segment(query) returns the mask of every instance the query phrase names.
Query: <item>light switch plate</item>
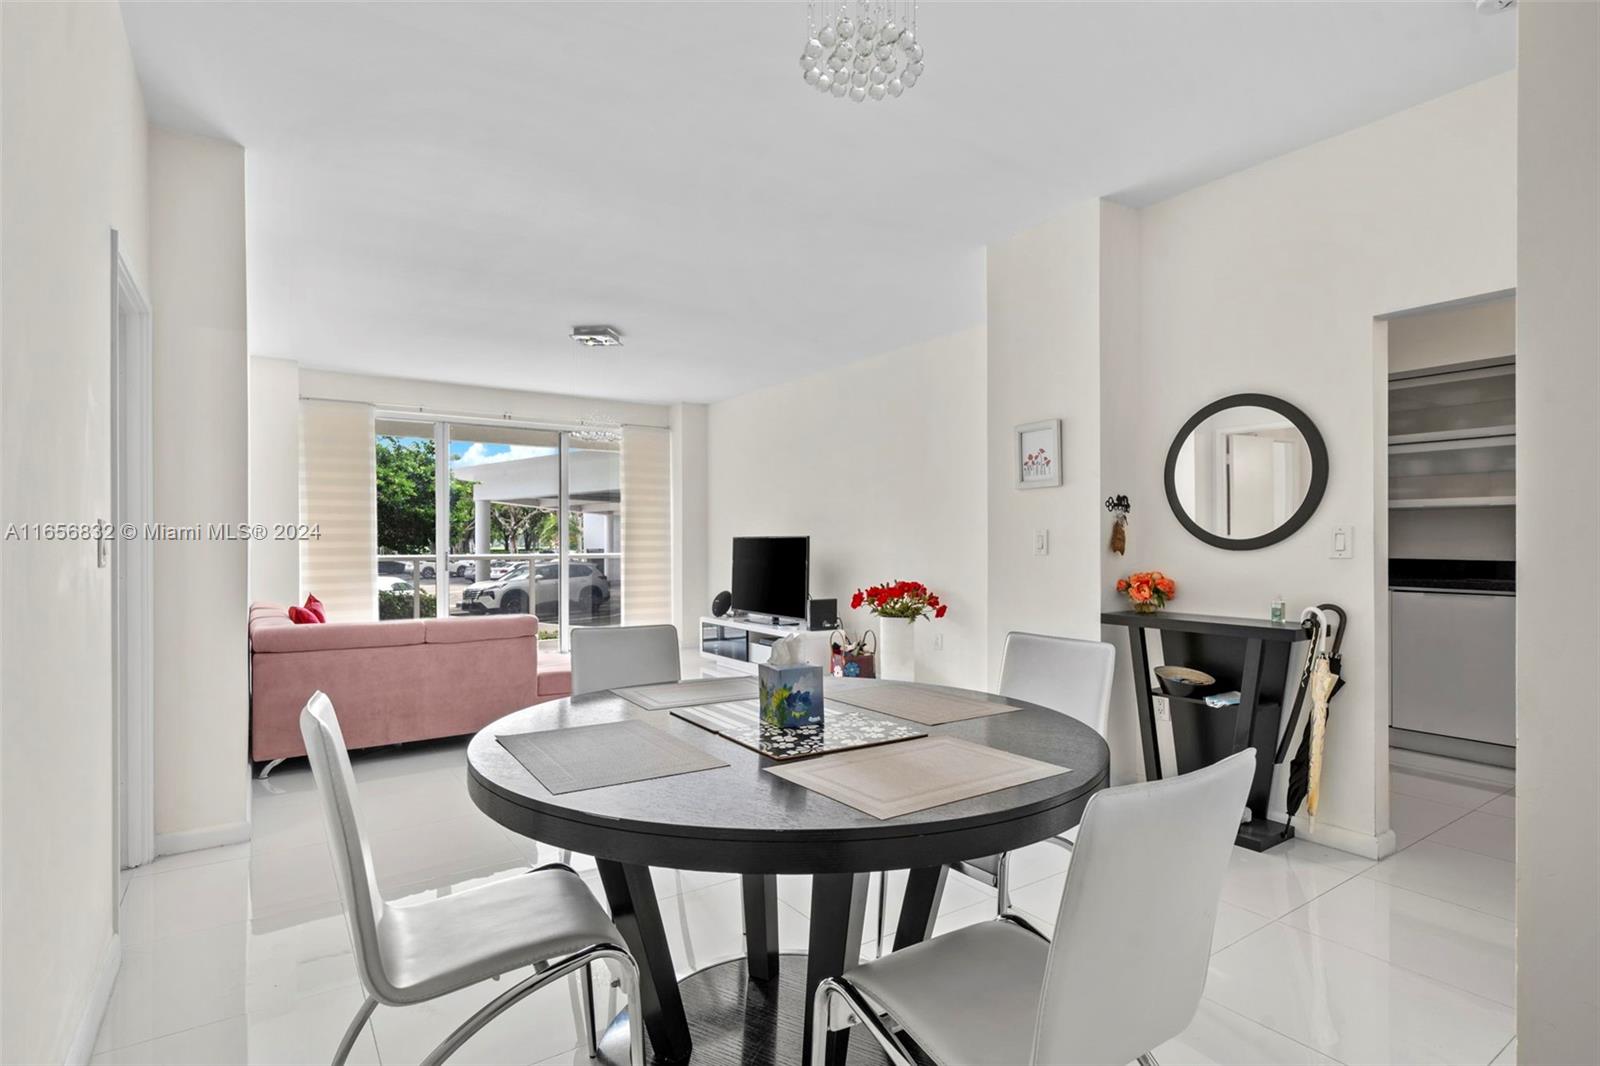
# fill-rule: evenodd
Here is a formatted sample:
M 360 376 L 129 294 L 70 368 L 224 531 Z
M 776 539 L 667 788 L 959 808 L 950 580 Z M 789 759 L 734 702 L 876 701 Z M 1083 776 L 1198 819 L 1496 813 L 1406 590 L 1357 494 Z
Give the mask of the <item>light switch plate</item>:
M 1354 531 L 1352 526 L 1340 525 L 1333 528 L 1330 550 L 1330 558 L 1339 559 L 1348 559 L 1353 558 L 1353 547 Z
M 1049 553 L 1049 534 L 1048 529 L 1040 529 L 1035 531 L 1034 538 L 1034 554 L 1037 556 L 1047 556 Z

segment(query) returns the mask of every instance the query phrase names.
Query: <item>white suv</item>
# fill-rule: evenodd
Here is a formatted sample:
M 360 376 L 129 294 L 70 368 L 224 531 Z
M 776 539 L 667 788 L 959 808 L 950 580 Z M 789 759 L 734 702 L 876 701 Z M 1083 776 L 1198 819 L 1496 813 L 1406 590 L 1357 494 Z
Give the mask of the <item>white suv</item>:
M 463 593 L 462 609 L 476 613 L 498 612 L 513 613 L 528 613 L 528 563 L 518 563 L 500 577 L 470 585 Z M 568 595 L 573 606 L 587 609 L 591 614 L 610 599 L 611 591 L 607 577 L 591 563 L 573 560 L 569 565 Z M 559 582 L 559 563 L 540 563 L 534 570 L 534 613 L 542 617 L 553 617 L 556 612 Z

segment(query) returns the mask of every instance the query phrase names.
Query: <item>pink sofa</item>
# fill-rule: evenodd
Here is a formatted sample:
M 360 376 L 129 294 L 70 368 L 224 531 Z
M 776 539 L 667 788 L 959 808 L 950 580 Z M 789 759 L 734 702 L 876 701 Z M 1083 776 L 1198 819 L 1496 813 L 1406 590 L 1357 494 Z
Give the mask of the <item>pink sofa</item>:
M 472 733 L 516 709 L 571 694 L 571 671 L 566 656 L 538 655 L 538 620 L 528 615 L 296 625 L 289 620 L 285 606 L 257 603 L 250 608 L 251 759 L 261 762 L 305 754 L 299 727 L 299 712 L 316 689 L 327 693 L 335 707 L 347 745 L 354 749 Z

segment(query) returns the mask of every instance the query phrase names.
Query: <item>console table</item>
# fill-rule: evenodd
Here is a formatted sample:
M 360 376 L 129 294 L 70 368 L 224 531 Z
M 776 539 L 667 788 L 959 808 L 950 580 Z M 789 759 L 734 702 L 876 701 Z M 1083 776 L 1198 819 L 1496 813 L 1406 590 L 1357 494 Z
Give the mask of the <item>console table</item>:
M 1309 639 L 1309 633 L 1298 623 L 1158 611 L 1149 615 L 1128 610 L 1103 613 L 1102 624 L 1127 627 L 1146 779 L 1162 778 L 1156 730 L 1158 708 L 1166 706 L 1171 722 L 1177 772 L 1186 773 L 1253 746 L 1257 753 L 1257 764 L 1248 799 L 1252 820 L 1241 824 L 1236 843 L 1259 853 L 1294 837 L 1293 826 L 1266 818 L 1293 644 Z M 1217 691 L 1239 690 L 1241 699 L 1236 706 L 1214 708 L 1205 704 L 1203 696 L 1177 697 L 1162 692 L 1152 672 L 1146 633 L 1159 630 L 1163 663 L 1199 669 L 1217 678 Z
M 700 619 L 701 631 L 699 644 L 702 658 L 736 672 L 756 674 L 758 665 L 770 657 L 772 645 L 779 639 L 797 636 L 801 638 L 805 661 L 827 668 L 830 656 L 829 632 L 808 630 L 803 624 L 772 624 L 738 616 L 729 615 L 722 617 L 705 616 Z

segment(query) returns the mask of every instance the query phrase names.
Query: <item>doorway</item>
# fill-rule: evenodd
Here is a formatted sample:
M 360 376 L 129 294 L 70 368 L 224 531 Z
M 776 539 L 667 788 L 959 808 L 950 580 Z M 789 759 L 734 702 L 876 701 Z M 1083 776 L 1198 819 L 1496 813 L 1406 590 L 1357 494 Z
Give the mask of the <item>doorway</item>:
M 153 627 L 152 622 L 153 562 L 151 544 L 143 533 L 152 516 L 152 329 L 150 309 L 119 250 L 117 233 L 112 231 L 111 384 L 111 528 L 102 532 L 100 547 L 102 565 L 109 564 L 112 572 L 112 641 L 116 828 L 120 869 L 141 866 L 154 858 L 153 791 Z

